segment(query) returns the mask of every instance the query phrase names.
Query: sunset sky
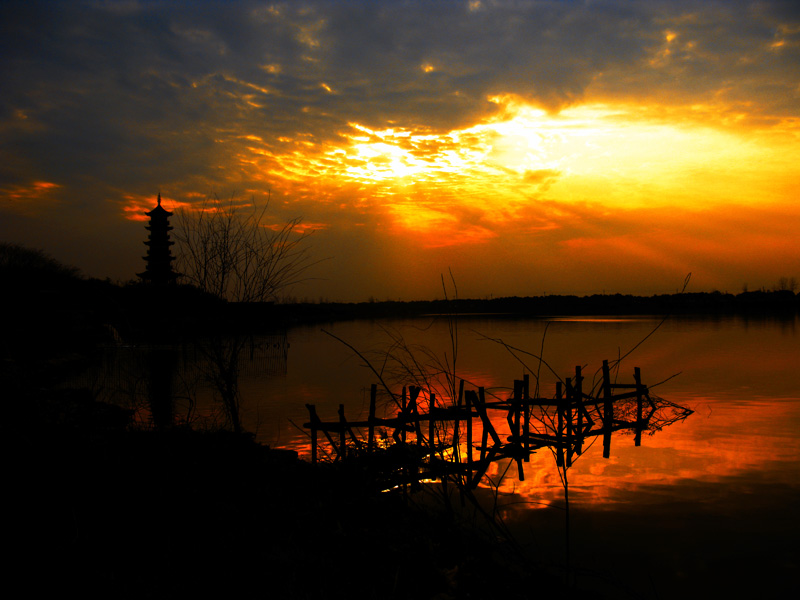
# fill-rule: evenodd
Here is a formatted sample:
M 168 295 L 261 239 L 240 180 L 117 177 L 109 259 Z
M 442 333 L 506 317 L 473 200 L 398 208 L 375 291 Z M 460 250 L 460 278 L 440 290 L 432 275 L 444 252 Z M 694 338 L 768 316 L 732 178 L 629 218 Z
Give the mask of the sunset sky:
M 800 277 L 800 6 L 795 2 L 456 1 L 178 2 L 142 1 L 4 2 L 0 3 L 0 240 L 39 248 L 92 276 L 126 281 L 144 268 L 144 211 L 153 207 L 159 191 L 168 210 L 191 209 L 210 195 L 264 203 L 271 195 L 270 218 L 275 224 L 300 215 L 315 258 L 325 258 L 291 294 L 312 300 L 421 299 L 442 297 L 440 274 L 452 271 L 461 297 L 607 293 L 670 294 L 692 273 L 690 291 L 730 291 L 774 286 L 780 277 Z

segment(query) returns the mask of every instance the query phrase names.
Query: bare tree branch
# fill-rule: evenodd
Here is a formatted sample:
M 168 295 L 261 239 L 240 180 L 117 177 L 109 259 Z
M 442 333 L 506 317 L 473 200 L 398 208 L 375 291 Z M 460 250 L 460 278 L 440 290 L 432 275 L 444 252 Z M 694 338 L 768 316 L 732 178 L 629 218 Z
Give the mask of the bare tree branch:
M 253 199 L 250 206 L 238 204 L 232 196 L 226 203 L 215 196 L 206 199 L 197 210 L 176 210 L 178 228 L 176 232 L 178 268 L 184 278 L 202 290 L 233 302 L 262 302 L 275 300 L 280 292 L 305 280 L 306 271 L 315 264 L 309 253 L 308 238 L 314 233 L 301 231 L 301 218 L 293 218 L 276 227 L 269 226 L 266 217 L 270 201 L 259 207 Z

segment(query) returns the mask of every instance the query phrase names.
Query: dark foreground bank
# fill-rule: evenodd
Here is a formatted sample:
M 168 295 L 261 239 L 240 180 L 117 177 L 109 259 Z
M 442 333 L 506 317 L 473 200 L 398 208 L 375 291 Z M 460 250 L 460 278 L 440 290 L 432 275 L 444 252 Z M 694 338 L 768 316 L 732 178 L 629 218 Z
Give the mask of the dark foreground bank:
M 131 430 L 125 410 L 93 402 L 74 391 L 57 397 L 26 398 L 24 402 L 5 401 L 2 434 L 6 467 L 6 543 L 11 555 L 4 566 L 6 586 L 29 598 L 73 592 L 85 597 L 144 598 L 228 597 L 313 598 L 530 598 L 561 587 L 558 577 L 517 559 L 500 541 L 491 541 L 440 512 L 405 503 L 400 495 L 374 493 L 363 473 L 309 465 L 289 453 L 260 446 L 247 436 L 177 429 L 166 432 Z

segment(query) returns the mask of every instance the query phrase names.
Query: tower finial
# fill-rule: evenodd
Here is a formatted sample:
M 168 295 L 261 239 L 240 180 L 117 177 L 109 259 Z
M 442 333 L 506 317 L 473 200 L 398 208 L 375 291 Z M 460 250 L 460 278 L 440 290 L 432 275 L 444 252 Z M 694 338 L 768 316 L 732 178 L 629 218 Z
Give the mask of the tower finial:
M 161 197 L 160 192 L 159 190 L 157 202 L 158 206 L 161 206 Z

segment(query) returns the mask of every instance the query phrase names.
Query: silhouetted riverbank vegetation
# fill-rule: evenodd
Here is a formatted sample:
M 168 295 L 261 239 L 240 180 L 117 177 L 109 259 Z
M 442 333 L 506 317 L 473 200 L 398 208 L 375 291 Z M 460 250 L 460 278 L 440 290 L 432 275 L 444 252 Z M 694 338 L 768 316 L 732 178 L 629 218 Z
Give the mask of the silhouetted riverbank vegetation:
M 78 269 L 64 265 L 42 252 L 4 243 L 0 249 L 0 275 L 8 307 L 6 315 L 6 350 L 16 355 L 29 349 L 37 353 L 79 348 L 105 342 L 175 341 L 224 331 L 260 333 L 295 324 L 341 320 L 387 318 L 410 318 L 431 315 L 533 317 L 596 315 L 681 315 L 716 316 L 720 315 L 783 316 L 796 314 L 800 308 L 800 296 L 790 289 L 747 291 L 736 294 L 717 292 L 689 292 L 648 296 L 609 294 L 583 296 L 559 295 L 473 299 L 456 298 L 408 301 L 239 303 L 226 301 L 189 285 L 156 286 L 137 282 L 120 283 L 83 277 Z
M 277 598 L 529 598 L 528 590 L 557 589 L 558 579 L 512 558 L 503 547 L 441 512 L 406 503 L 400 494 L 375 494 L 361 471 L 340 465 L 312 465 L 298 460 L 295 454 L 258 445 L 251 437 L 222 431 L 200 432 L 182 428 L 158 431 L 133 428 L 127 410 L 95 402 L 78 390 L 6 399 L 2 431 L 6 460 L 6 516 L 12 524 L 9 546 L 13 551 L 6 567 L 15 588 L 31 597 L 79 588 L 82 597 L 159 598 L 260 595 Z
M 773 291 L 762 290 L 732 294 L 717 292 L 704 292 L 642 296 L 615 294 L 583 296 L 565 295 L 553 295 L 533 297 L 510 297 L 487 299 L 456 299 L 421 301 L 397 301 L 346 303 L 306 303 L 280 304 L 275 307 L 277 313 L 302 321 L 375 318 L 414 317 L 431 315 L 513 317 L 584 316 L 595 315 L 694 315 L 703 316 L 726 315 L 787 315 L 796 314 L 800 307 L 800 296 L 789 290 Z

